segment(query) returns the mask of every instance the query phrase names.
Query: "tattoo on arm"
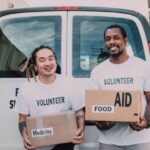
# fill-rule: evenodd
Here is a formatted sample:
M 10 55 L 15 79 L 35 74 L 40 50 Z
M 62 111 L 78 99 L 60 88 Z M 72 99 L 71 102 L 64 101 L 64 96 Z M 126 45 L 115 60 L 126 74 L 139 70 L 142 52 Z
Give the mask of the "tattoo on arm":
M 27 127 L 26 121 L 22 121 L 20 122 L 19 123 L 19 130 L 22 136 L 23 130 L 23 129 Z
M 77 124 L 80 129 L 81 126 L 84 130 L 84 114 L 79 114 L 76 116 L 77 122 Z
M 146 92 L 143 94 L 145 94 L 147 102 L 147 106 L 145 112 L 145 118 L 149 123 L 150 121 L 150 92 Z
M 80 119 L 84 119 L 84 115 L 79 114 L 79 115 L 76 116 L 78 122 Z

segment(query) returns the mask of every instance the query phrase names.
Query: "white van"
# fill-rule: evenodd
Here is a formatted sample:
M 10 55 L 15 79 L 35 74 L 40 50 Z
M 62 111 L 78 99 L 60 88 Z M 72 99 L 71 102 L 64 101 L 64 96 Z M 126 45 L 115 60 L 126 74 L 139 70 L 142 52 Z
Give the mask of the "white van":
M 100 54 L 107 50 L 104 48 L 103 33 L 106 27 L 112 24 L 117 24 L 121 25 L 126 29 L 129 40 L 128 49 L 129 55 L 134 55 L 150 62 L 150 56 L 149 51 L 150 43 L 150 28 L 148 22 L 148 7 L 144 0 L 132 0 L 124 2 L 118 0 L 117 3 L 113 0 L 110 4 L 110 0 L 93 0 L 83 1 L 59 0 L 41 1 L 44 3 L 36 3 L 28 0 L 29 5 L 33 7 L 0 11 L 0 99 L 0 116 L 1 120 L 0 131 L 0 150 L 24 150 L 21 137 L 18 130 L 18 116 L 13 110 L 19 90 L 19 86 L 26 80 L 24 73 L 20 71 L 22 67 L 21 63 L 25 58 L 29 57 L 34 48 L 43 45 L 50 46 L 55 50 L 61 70 L 60 69 L 61 74 L 69 77 L 73 77 L 80 86 L 81 90 L 85 89 L 87 81 L 89 78 L 91 70 L 99 63 L 104 59 Z M 81 144 L 75 147 L 75 149 L 88 150 L 96 150 L 98 147 L 98 131 L 94 125 L 87 122 L 85 131 L 86 137 L 84 143 Z M 38 6 L 42 4 L 42 8 Z

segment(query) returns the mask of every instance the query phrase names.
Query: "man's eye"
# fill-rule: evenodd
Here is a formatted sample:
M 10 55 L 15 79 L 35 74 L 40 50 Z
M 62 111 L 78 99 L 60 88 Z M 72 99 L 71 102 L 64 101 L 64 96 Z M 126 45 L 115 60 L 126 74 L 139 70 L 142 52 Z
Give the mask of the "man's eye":
M 111 39 L 109 38 L 105 38 L 105 41 L 109 41 Z
M 52 61 L 54 60 L 54 57 L 50 57 L 49 60 Z
M 118 40 L 121 38 L 118 36 L 117 36 L 113 39 Z
M 42 62 L 46 61 L 43 59 L 38 60 L 41 62 Z

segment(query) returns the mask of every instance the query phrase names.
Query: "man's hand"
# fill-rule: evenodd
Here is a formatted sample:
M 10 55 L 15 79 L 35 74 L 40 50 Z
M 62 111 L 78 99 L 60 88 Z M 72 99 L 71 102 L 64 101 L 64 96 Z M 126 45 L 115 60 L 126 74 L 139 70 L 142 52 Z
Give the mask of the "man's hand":
M 74 144 L 79 144 L 83 142 L 84 136 L 84 132 L 82 128 L 80 128 L 76 131 L 73 141 Z
M 144 117 L 140 117 L 140 122 L 132 123 L 130 123 L 130 126 L 133 130 L 140 131 L 145 128 L 147 127 L 148 123 L 148 122 Z
M 107 121 L 96 121 L 95 124 L 99 130 L 107 130 L 112 128 L 115 124 L 115 122 Z
M 27 133 L 27 129 L 25 128 L 24 127 L 22 135 L 24 146 L 27 150 L 35 150 L 35 149 L 31 144 L 30 140 L 28 138 Z

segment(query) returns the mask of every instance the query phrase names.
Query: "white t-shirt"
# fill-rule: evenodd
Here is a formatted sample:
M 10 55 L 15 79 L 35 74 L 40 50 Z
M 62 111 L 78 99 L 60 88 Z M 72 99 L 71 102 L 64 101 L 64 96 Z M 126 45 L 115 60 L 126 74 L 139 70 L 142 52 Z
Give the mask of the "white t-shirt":
M 141 59 L 134 57 L 129 57 L 129 59 L 125 62 L 121 64 L 114 64 L 109 61 L 109 59 L 105 61 L 99 65 L 94 68 L 91 74 L 91 79 L 93 87 L 94 88 L 105 90 L 137 90 L 141 91 L 142 95 L 142 107 L 143 113 L 144 115 L 146 104 L 146 100 L 143 91 L 150 91 L 150 65 Z M 138 131 L 132 130 L 128 123 L 117 123 L 114 127 L 108 130 L 104 131 L 100 131 L 100 135 L 99 142 L 105 143 L 105 144 L 126 145 L 130 145 L 134 144 L 150 142 L 150 129 L 145 129 L 141 131 Z
M 36 82 L 33 78 L 28 82 L 24 83 L 20 88 L 19 91 L 19 95 L 16 103 L 15 110 L 18 113 L 25 114 L 33 117 L 36 116 L 61 112 L 68 111 L 75 111 L 80 109 L 84 107 L 85 105 L 83 97 L 80 93 L 80 92 L 71 79 L 69 79 L 60 75 L 56 74 L 56 80 L 51 84 L 43 84 L 37 77 L 37 81 Z M 44 150 L 48 150 L 46 149 L 41 149 Z

